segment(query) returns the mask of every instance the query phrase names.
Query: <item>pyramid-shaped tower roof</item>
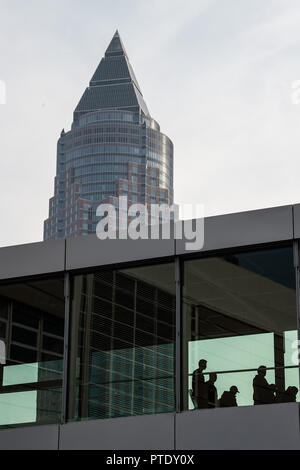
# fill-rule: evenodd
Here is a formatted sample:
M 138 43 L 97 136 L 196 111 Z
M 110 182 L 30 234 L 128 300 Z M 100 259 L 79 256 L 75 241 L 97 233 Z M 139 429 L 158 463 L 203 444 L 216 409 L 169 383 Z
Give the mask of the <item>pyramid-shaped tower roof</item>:
M 118 31 L 116 31 L 105 53 L 105 57 L 100 62 L 90 82 L 78 104 L 74 112 L 74 121 L 78 119 L 82 114 L 103 109 L 116 109 L 140 112 L 149 116 L 149 112 L 143 97 L 138 83 L 130 63 Z
M 120 55 L 124 55 L 128 57 L 125 50 L 123 43 L 119 34 L 119 33 L 117 29 L 105 53 L 105 57 Z

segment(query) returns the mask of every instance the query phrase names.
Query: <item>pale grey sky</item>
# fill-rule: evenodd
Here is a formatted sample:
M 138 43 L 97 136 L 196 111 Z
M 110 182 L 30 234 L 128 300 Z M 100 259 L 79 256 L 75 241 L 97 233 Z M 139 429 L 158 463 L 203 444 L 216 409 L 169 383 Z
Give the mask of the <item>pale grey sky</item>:
M 204 203 L 206 216 L 300 202 L 299 174 L 300 170 L 299 146 L 300 106 L 291 102 L 291 84 L 300 78 L 300 0 L 25 0 L 0 0 L 0 79 L 7 83 L 7 103 L 0 106 L 0 246 L 42 240 L 43 221 L 48 215 L 48 201 L 52 194 L 56 160 L 56 143 L 62 128 L 70 129 L 72 113 L 115 31 L 119 30 L 151 114 L 160 123 L 162 131 L 172 139 L 175 147 L 175 198 L 177 202 Z

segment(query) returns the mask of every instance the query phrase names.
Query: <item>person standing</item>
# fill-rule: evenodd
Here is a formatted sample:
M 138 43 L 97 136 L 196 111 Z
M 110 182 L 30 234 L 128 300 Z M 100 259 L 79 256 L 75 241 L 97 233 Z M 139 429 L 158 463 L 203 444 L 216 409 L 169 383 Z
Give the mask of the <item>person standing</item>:
M 269 384 L 265 378 L 266 374 L 266 366 L 263 365 L 258 368 L 257 373 L 253 380 L 253 397 L 254 405 L 267 404 L 274 403 L 276 399 L 274 391 L 275 392 L 276 388 L 274 384 Z
M 207 368 L 207 361 L 204 359 L 200 359 L 198 363 L 198 369 L 195 370 L 192 375 L 192 394 L 196 402 L 197 408 L 199 409 L 208 407 L 208 401 L 207 386 L 205 382 L 203 371 Z
M 217 374 L 215 373 L 210 373 L 208 382 L 206 382 L 207 389 L 208 403 L 208 408 L 215 408 L 217 405 L 218 396 L 217 393 L 217 389 L 214 385 L 217 379 Z

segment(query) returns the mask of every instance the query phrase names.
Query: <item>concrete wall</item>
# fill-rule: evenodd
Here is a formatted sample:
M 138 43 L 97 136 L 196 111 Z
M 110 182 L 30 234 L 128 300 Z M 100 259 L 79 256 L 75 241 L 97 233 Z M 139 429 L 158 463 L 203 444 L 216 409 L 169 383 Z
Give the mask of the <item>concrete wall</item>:
M 1 248 L 0 249 L 0 280 L 55 273 L 64 271 L 91 268 L 112 264 L 113 265 L 162 258 L 191 253 L 185 249 L 185 240 L 132 240 L 109 240 L 101 241 L 94 235 Z M 294 205 L 205 218 L 204 225 L 205 244 L 203 248 L 197 251 L 202 252 L 221 249 L 292 240 L 294 238 L 300 238 L 300 205 Z
M 248 450 L 300 450 L 299 413 L 299 403 L 282 404 L 183 412 L 178 414 L 164 414 L 70 423 L 64 425 L 38 426 L 10 429 L 0 430 L 0 450 L 105 450 Z
M 176 449 L 181 450 L 196 449 L 219 450 L 244 450 L 248 449 L 263 450 L 277 450 L 300 449 L 299 416 L 299 403 L 252 406 L 236 408 L 221 408 L 213 410 L 205 410 L 180 413 L 176 415 Z
M 128 449 L 147 450 L 155 449 L 164 450 L 170 450 L 174 449 L 174 437 L 175 419 L 173 414 L 162 414 L 160 415 L 147 415 L 134 417 L 118 418 L 103 420 L 90 421 L 78 423 L 71 423 L 61 426 L 60 437 L 60 449 L 67 450 L 85 449 L 83 450 L 102 449 L 112 450 L 115 449 L 124 450 Z
M 0 450 L 58 450 L 59 446 L 59 425 L 46 425 L 44 426 L 29 426 L 17 428 L 4 429 L 0 430 Z
M 45 274 L 50 274 L 64 270 L 65 266 L 65 240 L 58 240 L 56 241 L 51 241 L 0 248 L 0 280 Z

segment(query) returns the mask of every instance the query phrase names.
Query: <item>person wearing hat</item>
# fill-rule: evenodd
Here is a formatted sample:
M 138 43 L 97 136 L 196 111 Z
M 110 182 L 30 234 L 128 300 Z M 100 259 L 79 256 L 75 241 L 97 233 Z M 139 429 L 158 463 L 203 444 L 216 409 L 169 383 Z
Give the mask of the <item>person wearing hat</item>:
M 232 386 L 231 386 L 229 391 L 224 391 L 221 397 L 220 402 L 220 407 L 231 407 L 238 406 L 237 403 L 236 398 L 236 394 L 240 392 L 239 391 L 238 388 L 234 385 Z
M 207 368 L 207 361 L 204 359 L 200 359 L 198 363 L 198 369 L 195 370 L 192 375 L 192 396 L 196 403 L 198 409 L 203 408 L 208 408 L 208 397 L 207 386 L 205 382 L 203 371 Z

